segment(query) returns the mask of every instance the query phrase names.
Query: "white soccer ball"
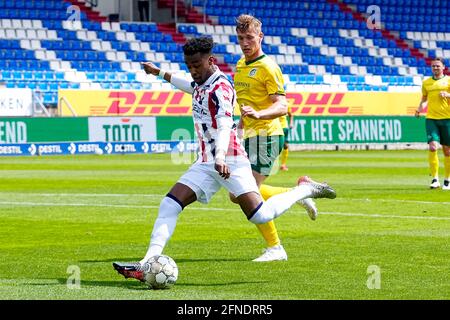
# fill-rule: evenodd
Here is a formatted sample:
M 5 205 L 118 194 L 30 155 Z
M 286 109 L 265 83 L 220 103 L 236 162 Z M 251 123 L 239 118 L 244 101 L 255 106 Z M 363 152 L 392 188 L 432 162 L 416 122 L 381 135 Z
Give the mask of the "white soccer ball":
M 97 147 L 96 149 L 95 147 L 95 154 L 100 155 L 104 154 L 103 153 L 103 150 L 101 148 Z
M 143 265 L 144 269 L 144 280 L 147 285 L 152 289 L 164 289 L 169 288 L 174 285 L 177 280 L 178 276 L 178 268 L 175 262 L 171 257 L 164 255 L 157 255 L 148 259 Z

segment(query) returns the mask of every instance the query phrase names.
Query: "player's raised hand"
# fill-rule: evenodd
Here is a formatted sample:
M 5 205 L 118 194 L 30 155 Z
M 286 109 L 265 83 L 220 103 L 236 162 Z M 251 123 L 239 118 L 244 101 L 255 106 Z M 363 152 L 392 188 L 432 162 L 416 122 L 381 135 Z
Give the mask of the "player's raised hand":
M 144 70 L 147 74 L 151 74 L 156 76 L 159 75 L 160 69 L 161 68 L 159 68 L 151 62 L 142 62 L 141 65 L 143 66 Z

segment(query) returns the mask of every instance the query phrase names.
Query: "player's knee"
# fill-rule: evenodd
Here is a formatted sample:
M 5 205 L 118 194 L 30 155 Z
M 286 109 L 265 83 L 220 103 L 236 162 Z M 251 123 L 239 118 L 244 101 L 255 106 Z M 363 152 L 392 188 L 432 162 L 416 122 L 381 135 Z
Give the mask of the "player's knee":
M 233 194 L 229 193 L 229 197 L 232 202 L 235 203 L 239 203 L 237 199 Z
M 180 201 L 175 197 L 169 194 L 161 200 L 159 208 L 158 217 L 159 218 L 166 218 L 172 216 L 176 216 L 182 211 L 184 207 Z

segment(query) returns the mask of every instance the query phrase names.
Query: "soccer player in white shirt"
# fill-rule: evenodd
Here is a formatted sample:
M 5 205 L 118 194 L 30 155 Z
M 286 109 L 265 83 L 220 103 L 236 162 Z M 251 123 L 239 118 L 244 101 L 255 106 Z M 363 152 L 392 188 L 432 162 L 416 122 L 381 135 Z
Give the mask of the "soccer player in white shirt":
M 265 223 L 279 216 L 299 200 L 306 198 L 336 198 L 336 192 L 326 184 L 317 183 L 309 179 L 301 182 L 288 192 L 276 195 L 264 202 L 261 197 L 257 184 L 253 176 L 250 163 L 238 137 L 233 118 L 233 112 L 236 96 L 233 86 L 230 82 L 214 63 L 214 57 L 212 56 L 213 40 L 207 37 L 189 39 L 183 47 L 185 62 L 194 81 L 192 82 L 156 68 L 152 63 L 144 63 L 144 68 L 147 73 L 158 75 L 184 91 L 192 94 L 192 113 L 199 146 L 198 159 L 178 181 L 161 201 L 157 218 L 154 224 L 149 247 L 145 257 L 138 263 L 113 263 L 114 268 L 122 275 L 143 281 L 143 273 L 142 266 L 150 257 L 161 254 L 166 244 L 174 232 L 178 216 L 185 207 L 196 201 L 208 203 L 211 198 L 222 186 L 235 196 L 242 210 L 250 222 L 257 224 Z

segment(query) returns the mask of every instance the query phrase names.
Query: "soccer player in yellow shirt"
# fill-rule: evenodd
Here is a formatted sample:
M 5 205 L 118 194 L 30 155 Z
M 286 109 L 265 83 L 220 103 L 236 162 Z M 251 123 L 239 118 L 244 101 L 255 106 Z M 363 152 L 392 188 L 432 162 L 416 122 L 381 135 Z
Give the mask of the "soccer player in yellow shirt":
M 291 108 L 292 107 L 288 106 L 287 115 L 285 116 L 280 117 L 280 122 L 283 129 L 285 139 L 283 149 L 280 156 L 281 165 L 280 166 L 280 170 L 284 171 L 288 171 L 287 162 L 288 155 L 289 151 L 288 137 L 290 129 L 293 127 L 293 117 L 291 113 Z M 288 121 L 287 119 L 289 116 L 289 124 L 288 126 Z
M 237 19 L 236 31 L 239 44 L 244 55 L 237 63 L 234 82 L 241 113 L 241 121 L 244 131 L 244 145 L 250 161 L 253 173 L 262 196 L 265 200 L 276 194 L 287 192 L 290 188 L 273 187 L 262 183 L 270 175 L 273 164 L 280 153 L 284 142 L 284 135 L 279 118 L 287 114 L 287 105 L 282 74 L 279 66 L 262 51 L 262 43 L 263 35 L 260 21 L 251 15 L 240 15 Z M 267 248 L 261 256 L 253 260 L 259 262 L 282 260 L 287 260 L 287 255 L 280 241 L 277 230 L 272 220 L 270 223 L 256 225 L 267 243 Z M 312 199 L 305 199 L 298 203 L 306 208 L 311 219 L 316 220 L 317 210 Z
M 450 78 L 444 74 L 445 65 L 443 58 L 436 58 L 432 60 L 431 67 L 433 76 L 423 81 L 422 88 L 422 98 L 416 113 L 417 118 L 427 105 L 426 126 L 427 139 L 429 146 L 429 164 L 432 177 L 432 181 L 430 185 L 430 189 L 436 189 L 440 187 L 438 171 L 439 169 L 439 161 L 437 151 L 440 143 L 442 147 L 444 155 L 444 161 L 445 175 L 442 190 L 450 190 L 450 106 L 449 102 L 450 94 Z

